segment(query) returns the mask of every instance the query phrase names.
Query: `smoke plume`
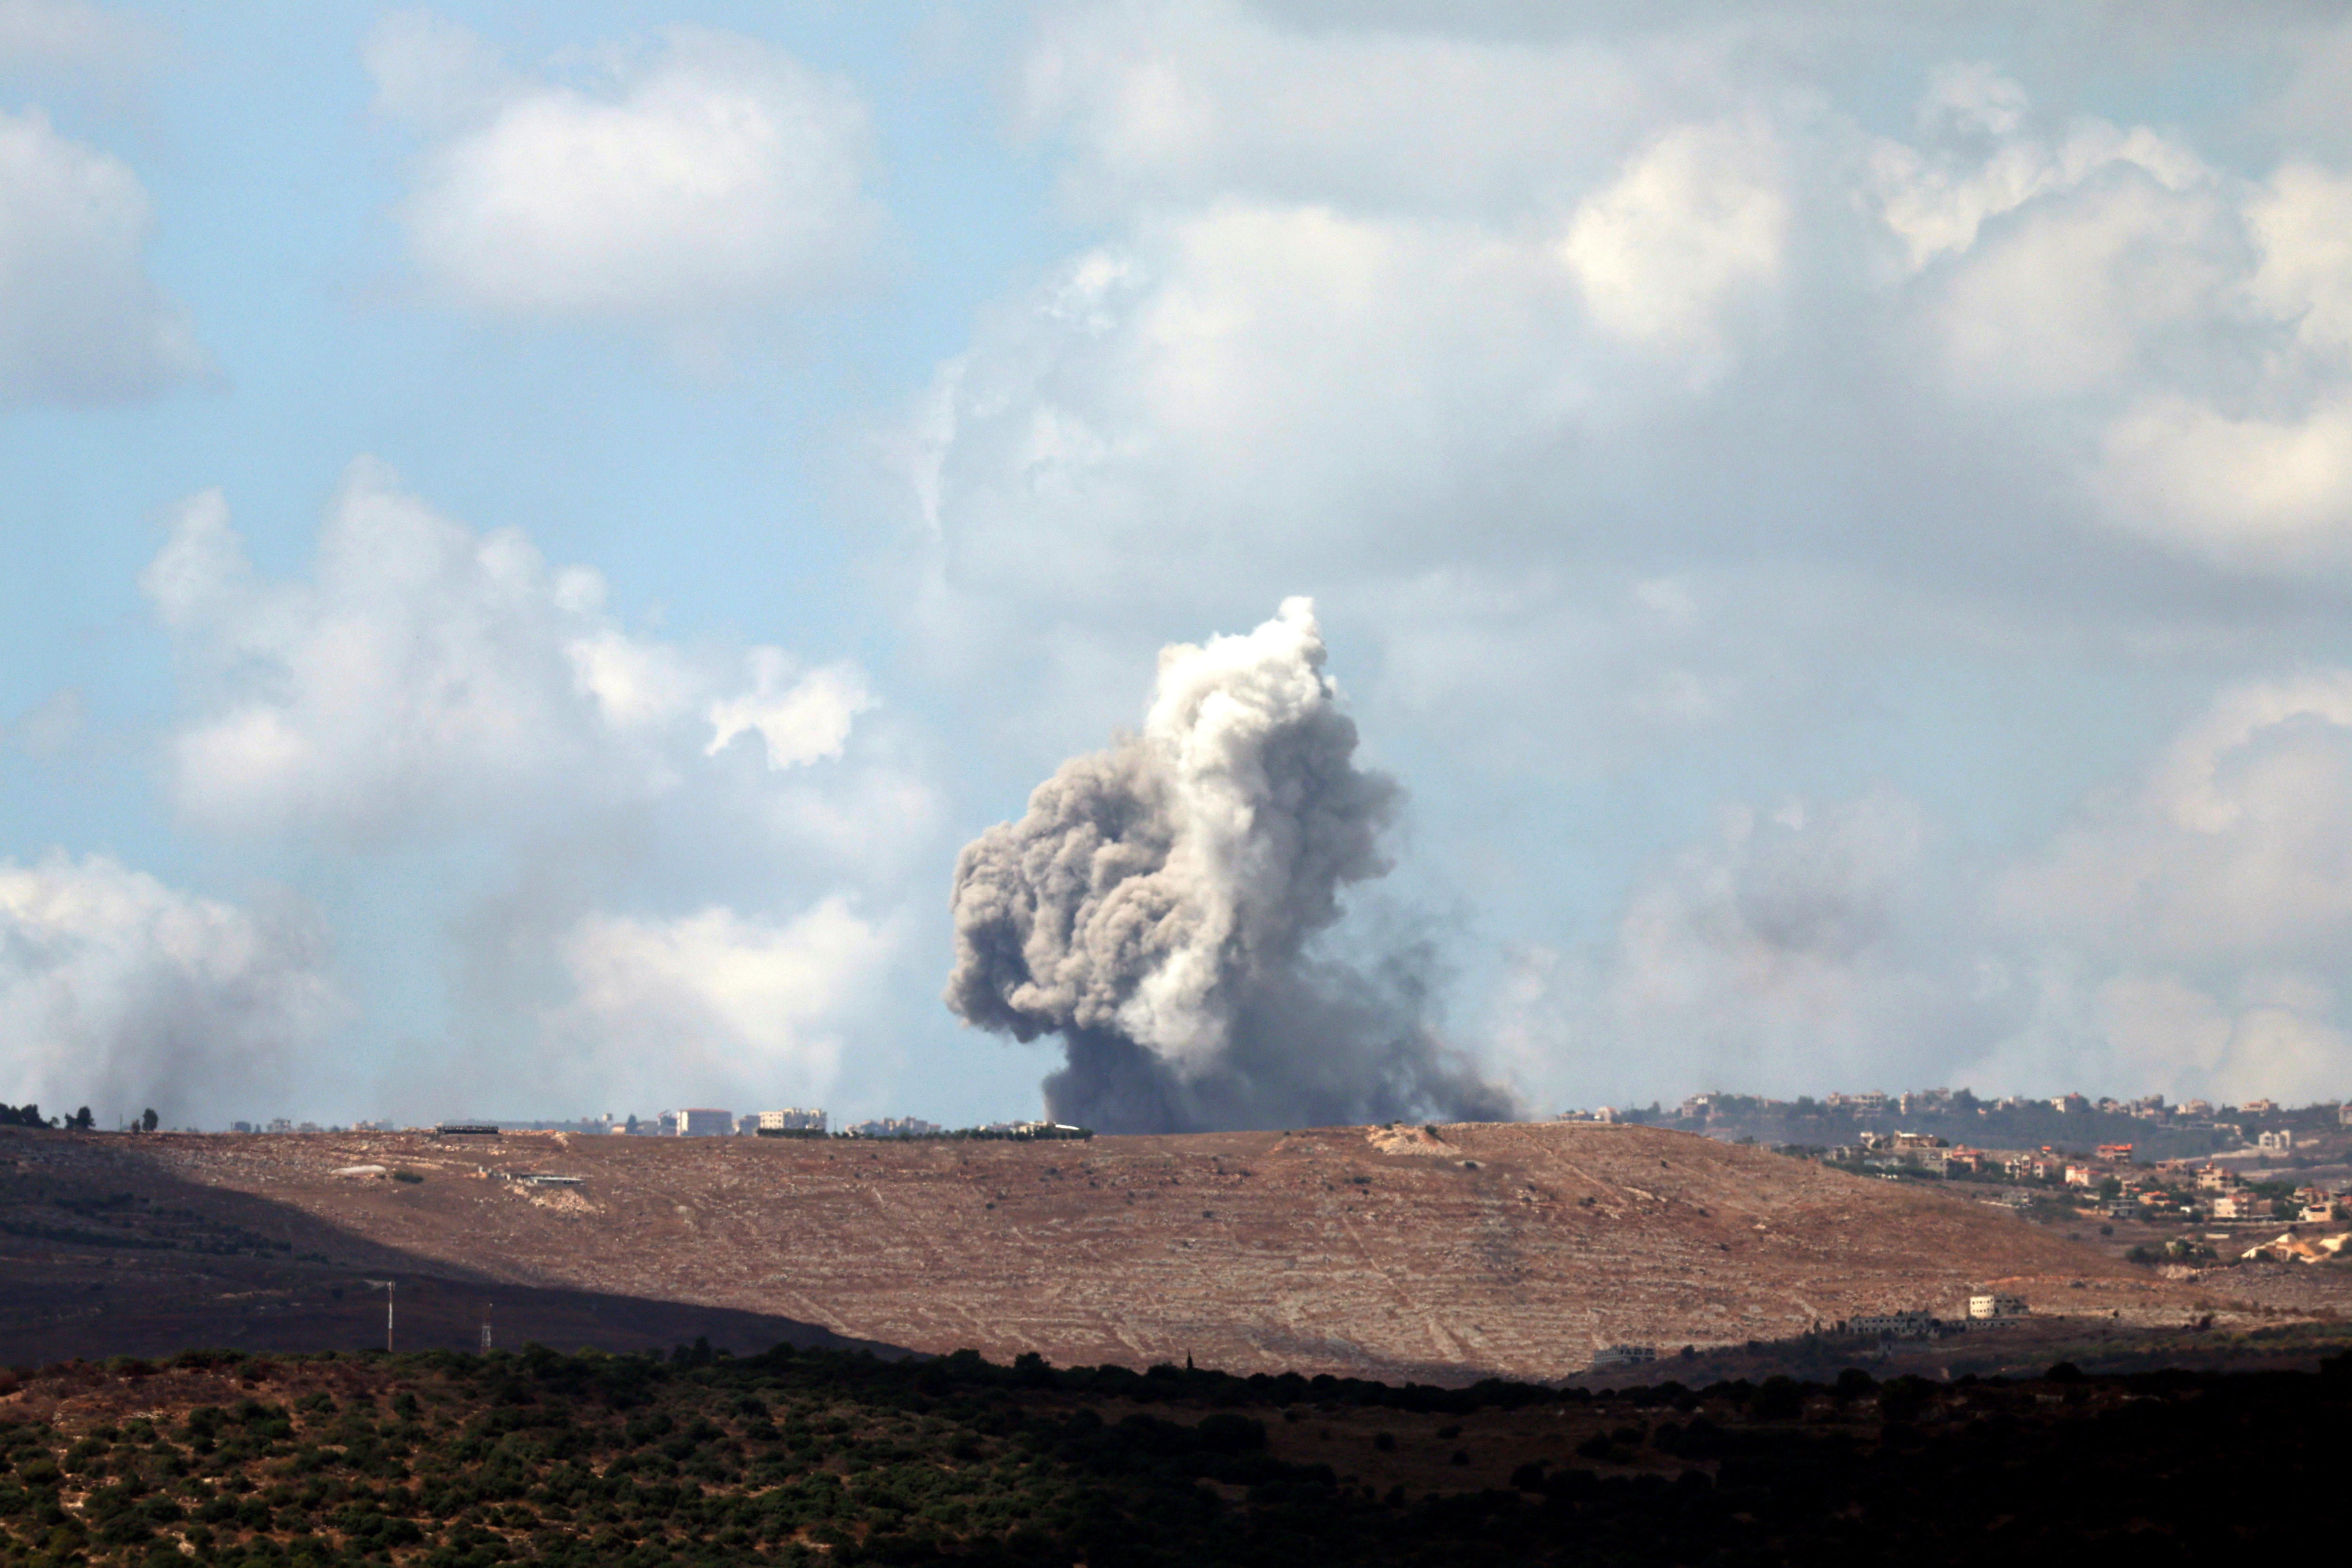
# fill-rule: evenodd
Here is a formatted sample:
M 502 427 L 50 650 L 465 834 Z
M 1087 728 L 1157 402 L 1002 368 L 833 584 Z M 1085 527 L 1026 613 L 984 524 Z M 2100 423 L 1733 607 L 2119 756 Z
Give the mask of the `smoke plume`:
M 1051 1115 L 1109 1131 L 1171 1131 L 1361 1122 L 1400 1118 L 1493 1119 L 1509 1114 L 1510 1097 L 1483 1081 L 1426 1026 L 1419 965 L 1395 956 L 1364 970 L 1312 952 L 1313 939 L 1339 921 L 1341 888 L 1388 870 L 1380 843 L 1402 796 L 1392 779 L 1355 766 L 1356 727 L 1339 709 L 1311 601 L 1294 597 L 1255 632 L 1164 649 L 1144 729 L 1108 751 L 1071 759 L 1033 793 L 1023 818 L 985 831 L 959 858 L 953 896 L 956 956 L 945 999 L 966 1022 L 1025 1039 L 1061 1034 L 1068 1062 L 1045 1083 Z

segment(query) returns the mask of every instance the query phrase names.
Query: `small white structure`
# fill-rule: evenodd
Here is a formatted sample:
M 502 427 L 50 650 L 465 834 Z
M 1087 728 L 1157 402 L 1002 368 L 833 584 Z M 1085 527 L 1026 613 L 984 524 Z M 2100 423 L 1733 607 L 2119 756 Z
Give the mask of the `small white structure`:
M 2028 1316 L 2029 1309 L 2024 1298 L 2017 1295 L 1999 1292 L 1987 1292 L 1969 1296 L 1968 1303 L 1968 1317 L 1973 1321 L 1994 1321 Z
M 1606 1345 L 1596 1352 L 1592 1365 L 1595 1370 L 1611 1367 L 1650 1364 L 1658 1360 L 1658 1352 L 1654 1346 L 1629 1344 Z
M 676 1135 L 682 1137 L 701 1136 L 724 1136 L 734 1131 L 734 1118 L 729 1110 L 721 1109 L 696 1108 L 680 1110 L 676 1114 Z

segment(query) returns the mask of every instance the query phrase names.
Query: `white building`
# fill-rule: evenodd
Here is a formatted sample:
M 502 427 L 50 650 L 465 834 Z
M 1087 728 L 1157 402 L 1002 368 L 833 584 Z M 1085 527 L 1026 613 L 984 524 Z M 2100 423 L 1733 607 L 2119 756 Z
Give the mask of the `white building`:
M 676 1111 L 676 1135 L 683 1137 L 700 1136 L 725 1136 L 732 1133 L 735 1129 L 734 1118 L 730 1111 L 722 1109 L 693 1108 Z
M 1968 1304 L 1968 1316 L 1972 1320 L 1988 1321 L 2027 1316 L 2029 1309 L 2023 1297 L 1997 1291 L 1970 1295 Z

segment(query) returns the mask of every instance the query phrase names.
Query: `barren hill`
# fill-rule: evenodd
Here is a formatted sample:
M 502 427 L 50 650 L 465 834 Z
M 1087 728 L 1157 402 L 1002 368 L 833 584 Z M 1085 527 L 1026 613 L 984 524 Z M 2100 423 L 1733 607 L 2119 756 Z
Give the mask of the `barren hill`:
M 1034 1350 L 1058 1364 L 1183 1361 L 1243 1372 L 1292 1370 L 1457 1382 L 1482 1374 L 1553 1377 L 1584 1367 L 1602 1343 L 1718 1344 L 1780 1337 L 1858 1313 L 1916 1308 L 1954 1315 L 1968 1290 L 1999 1282 L 2045 1311 L 2177 1324 L 2210 1303 L 1984 1205 L 1676 1132 L 1629 1127 L 1537 1123 L 1098 1139 L 1087 1143 L 629 1139 L 530 1134 L 460 1142 L 403 1134 L 83 1140 L 88 1157 L 140 1162 L 194 1187 L 282 1205 L 350 1246 L 522 1286 L 659 1300 L 802 1319 L 846 1335 L 936 1352 L 971 1345 L 998 1359 Z M 331 1173 L 358 1163 L 406 1171 L 422 1182 Z M 576 1187 L 520 1182 L 531 1173 L 580 1178 Z

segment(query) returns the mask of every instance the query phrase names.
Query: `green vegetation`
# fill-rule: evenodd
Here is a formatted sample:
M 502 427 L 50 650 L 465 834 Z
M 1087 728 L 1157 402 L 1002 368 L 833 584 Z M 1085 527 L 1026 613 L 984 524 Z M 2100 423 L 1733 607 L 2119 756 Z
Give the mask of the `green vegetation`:
M 1769 1380 L 1598 1394 L 1494 1382 L 1457 1390 L 1178 1370 L 1052 1369 L 1034 1356 L 997 1367 L 969 1352 L 923 1362 L 785 1349 L 738 1360 L 698 1346 L 669 1356 L 521 1353 L 251 1359 L 229 1352 L 0 1376 L 11 1409 L 49 1414 L 0 1418 L 0 1563 L 394 1563 L 448 1568 L 506 1563 L 1087 1563 L 1095 1568 L 1223 1564 L 1587 1563 L 1980 1562 L 2022 1551 L 2035 1559 L 2127 1542 L 2134 1558 L 2248 1550 L 2298 1514 L 2229 1506 L 2259 1489 L 2292 1497 L 2326 1496 L 2336 1434 L 2352 1406 L 2352 1357 L 2321 1375 L 2163 1373 L 2097 1380 L 2064 1365 L 2032 1382 L 1874 1380 L 1851 1368 L 1828 1384 Z

